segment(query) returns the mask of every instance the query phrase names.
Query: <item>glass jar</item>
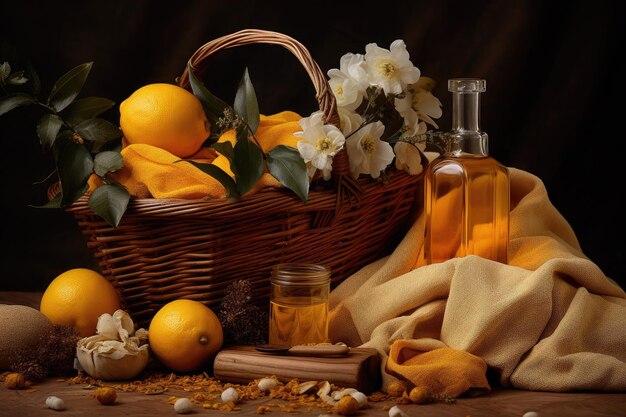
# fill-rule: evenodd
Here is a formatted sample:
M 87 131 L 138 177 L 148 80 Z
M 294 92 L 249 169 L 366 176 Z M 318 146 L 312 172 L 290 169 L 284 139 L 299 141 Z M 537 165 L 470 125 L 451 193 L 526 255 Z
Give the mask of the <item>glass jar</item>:
M 328 301 L 330 290 L 330 271 L 322 265 L 291 263 L 275 265 L 272 272 L 271 279 L 269 343 L 290 346 L 313 343 L 322 343 L 328 341 Z

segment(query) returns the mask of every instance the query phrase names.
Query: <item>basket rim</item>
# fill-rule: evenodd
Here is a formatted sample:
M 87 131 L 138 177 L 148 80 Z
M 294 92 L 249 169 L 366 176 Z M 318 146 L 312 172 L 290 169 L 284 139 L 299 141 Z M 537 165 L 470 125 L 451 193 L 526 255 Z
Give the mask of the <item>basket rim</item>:
M 131 215 L 143 215 L 147 214 L 166 217 L 174 214 L 178 216 L 192 218 L 197 214 L 206 213 L 216 214 L 221 209 L 227 207 L 231 213 L 239 213 L 251 215 L 257 212 L 274 210 L 293 213 L 300 212 L 341 211 L 345 208 L 337 208 L 337 192 L 332 188 L 320 190 L 311 189 L 307 202 L 303 203 L 295 194 L 284 188 L 270 188 L 236 199 L 223 198 L 219 199 L 204 198 L 200 199 L 156 198 L 139 198 L 131 197 L 125 217 Z M 411 175 L 402 170 L 392 169 L 386 175 L 387 181 L 362 176 L 358 181 L 363 190 L 363 196 L 369 196 L 391 193 L 404 187 L 409 183 L 417 182 L 424 174 Z M 89 194 L 85 194 L 71 205 L 66 207 L 67 211 L 76 214 L 88 215 L 95 214 L 89 206 Z M 346 209 L 360 203 L 354 202 L 347 204 L 342 204 Z

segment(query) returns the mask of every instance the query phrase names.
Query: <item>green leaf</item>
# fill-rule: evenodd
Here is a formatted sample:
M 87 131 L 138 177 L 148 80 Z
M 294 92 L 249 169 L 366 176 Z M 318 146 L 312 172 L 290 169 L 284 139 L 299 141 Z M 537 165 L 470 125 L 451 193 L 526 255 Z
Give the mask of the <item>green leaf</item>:
M 227 173 L 220 168 L 212 164 L 199 163 L 191 160 L 184 162 L 188 162 L 205 173 L 209 175 L 214 178 L 222 184 L 226 190 L 229 198 L 237 198 L 240 196 L 238 192 L 236 183 Z
M 234 111 L 245 120 L 249 127 L 252 134 L 254 134 L 260 122 L 260 118 L 257 97 L 249 76 L 248 69 L 246 68 L 243 76 L 239 84 L 234 103 Z
M 217 142 L 221 136 L 221 133 L 218 131 L 212 131 L 207 139 L 203 143 L 202 147 L 212 147 L 213 144 L 217 143 Z
M 122 186 L 116 183 L 104 184 L 94 190 L 89 199 L 89 205 L 92 210 L 106 221 L 110 225 L 117 227 L 121 219 L 127 208 L 130 198 L 129 192 Z
M 100 118 L 93 118 L 84 121 L 75 126 L 75 131 L 80 134 L 82 138 L 91 141 L 109 141 L 121 137 L 122 133 L 120 129 L 112 123 Z
M 93 171 L 93 160 L 91 155 L 84 145 L 74 143 L 72 140 L 60 135 L 55 144 L 55 154 L 57 170 L 63 192 L 62 207 L 72 203 L 82 196 L 88 188 L 87 182 Z
M 20 106 L 28 105 L 34 103 L 34 98 L 28 94 L 22 93 L 17 93 L 6 97 L 0 100 L 0 115 L 4 114 Z
M 6 79 L 6 83 L 12 85 L 21 85 L 25 84 L 28 80 L 28 78 L 24 77 L 24 71 L 19 71 L 12 74 Z
M 37 97 L 39 95 L 41 87 L 41 82 L 38 74 L 35 70 L 30 62 L 26 62 L 26 73 L 32 81 L 32 88 L 33 96 Z
M 98 152 L 111 151 L 115 152 L 120 153 L 122 149 L 122 142 L 121 138 L 110 140 L 111 141 L 101 143 L 97 142 L 93 145 L 97 145 L 92 148 L 92 153 Z
M 89 62 L 78 66 L 69 71 L 56 81 L 48 100 L 48 104 L 52 106 L 57 111 L 61 111 L 71 103 L 77 96 L 82 88 L 94 62 Z
M 37 133 L 44 152 L 46 152 L 52 147 L 63 124 L 62 120 L 59 116 L 51 114 L 45 114 L 39 121 L 37 128 Z
M 105 98 L 99 97 L 87 97 L 73 102 L 66 107 L 61 113 L 65 121 L 71 125 L 76 125 L 86 120 L 94 118 L 98 116 L 115 105 L 115 102 Z
M 109 151 L 99 152 L 95 157 L 94 162 L 94 171 L 98 176 L 103 177 L 106 173 L 110 172 L 114 172 L 123 167 L 123 160 L 121 155 L 119 152 Z
M 211 93 L 206 87 L 195 75 L 189 64 L 188 67 L 189 80 L 193 93 L 201 102 L 205 111 L 206 116 L 213 126 L 215 126 L 218 118 L 223 116 L 224 111 L 228 106 L 225 102 Z
M 11 72 L 11 68 L 9 63 L 7 62 L 3 62 L 0 66 L 0 82 L 4 82 L 8 77 Z
M 309 187 L 309 183 L 306 165 L 300 154 L 296 149 L 283 145 L 279 145 L 269 151 L 267 158 L 267 162 L 270 173 L 283 185 L 296 193 L 300 197 L 303 202 L 307 202 Z
M 226 141 L 224 142 L 217 142 L 213 144 L 212 145 L 212 146 L 217 152 L 225 157 L 231 162 L 233 161 L 234 157 L 234 149 L 230 141 Z
M 49 201 L 45 204 L 37 206 L 35 205 L 29 205 L 29 207 L 36 208 L 60 208 L 61 206 L 62 197 L 62 193 L 58 193 L 53 199 Z
M 235 173 L 236 177 L 237 188 L 240 195 L 245 195 L 256 183 L 263 174 L 263 154 L 260 148 L 254 143 L 249 140 L 247 134 L 247 128 L 243 128 L 237 130 L 237 142 L 234 148 L 233 172 Z

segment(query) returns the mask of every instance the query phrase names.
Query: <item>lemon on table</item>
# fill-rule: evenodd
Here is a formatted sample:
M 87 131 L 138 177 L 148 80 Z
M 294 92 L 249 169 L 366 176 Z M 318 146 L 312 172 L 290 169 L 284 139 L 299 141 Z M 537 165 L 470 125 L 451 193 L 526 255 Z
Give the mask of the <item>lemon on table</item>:
M 190 92 L 178 86 L 162 83 L 147 85 L 138 89 L 129 97 L 120 104 L 120 126 L 126 141 L 130 144 L 148 144 L 168 151 L 182 159 L 191 156 L 197 152 L 210 133 L 210 126 L 203 109 L 201 102 Z
M 148 333 L 150 348 L 160 361 L 172 370 L 184 372 L 198 369 L 208 361 L 210 357 L 217 353 L 223 344 L 223 332 L 219 320 L 212 310 L 197 301 L 181 299 L 170 302 L 161 308 L 155 315 L 150 324 Z
M 95 335 L 98 317 L 102 314 L 107 313 L 111 314 L 120 308 L 120 298 L 113 285 L 100 274 L 92 270 L 81 268 L 66 271 L 54 279 L 43 294 L 40 306 L 40 310 L 53 324 L 70 325 L 77 328 L 81 337 Z

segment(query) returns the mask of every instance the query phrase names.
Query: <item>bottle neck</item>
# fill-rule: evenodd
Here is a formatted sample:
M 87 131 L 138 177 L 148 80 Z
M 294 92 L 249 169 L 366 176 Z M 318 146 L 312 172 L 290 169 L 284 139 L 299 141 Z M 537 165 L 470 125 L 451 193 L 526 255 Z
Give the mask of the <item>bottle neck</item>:
M 465 155 L 480 156 L 488 156 L 488 135 L 480 130 L 479 124 L 480 110 L 480 94 L 477 90 L 470 92 L 453 92 L 452 131 L 448 133 L 446 154 L 450 156 L 461 156 Z
M 455 92 L 452 94 L 453 99 L 452 130 L 456 131 L 461 130 L 479 131 L 480 103 L 480 92 Z

